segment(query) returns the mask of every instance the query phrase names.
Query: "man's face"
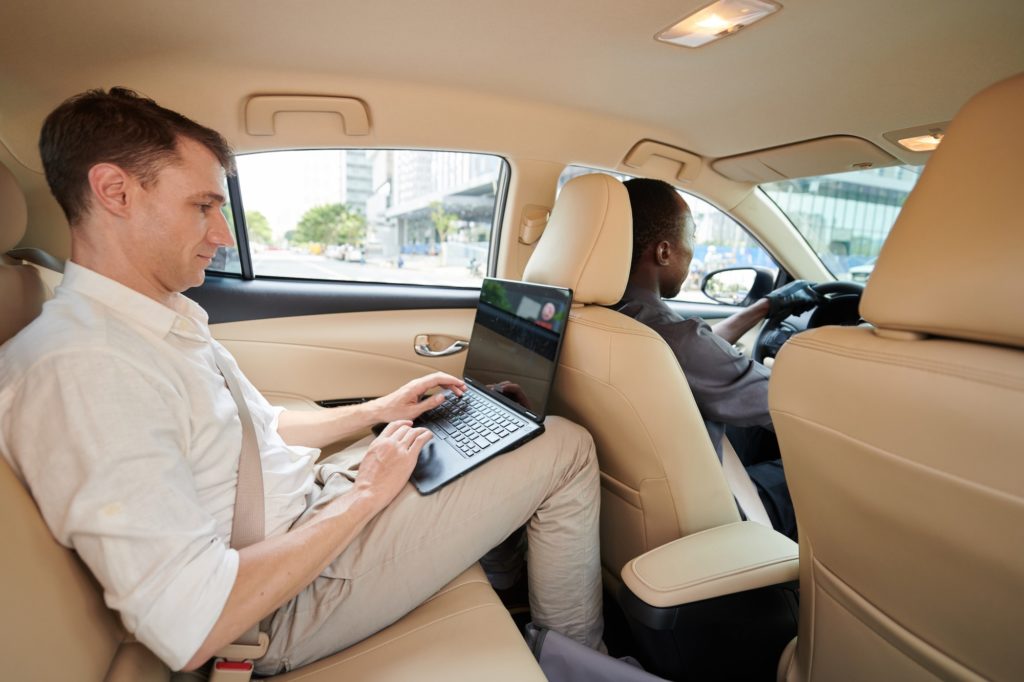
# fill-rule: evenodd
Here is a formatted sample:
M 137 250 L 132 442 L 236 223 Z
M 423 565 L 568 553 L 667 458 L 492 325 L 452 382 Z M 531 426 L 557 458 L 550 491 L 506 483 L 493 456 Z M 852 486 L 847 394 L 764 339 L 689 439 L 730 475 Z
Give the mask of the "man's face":
M 202 145 L 183 137 L 178 144 L 179 160 L 161 168 L 154 182 L 138 191 L 138 224 L 126 237 L 126 248 L 135 265 L 154 286 L 167 293 L 176 293 L 204 283 L 205 271 L 218 247 L 231 245 L 233 241 L 231 230 L 221 210 L 224 203 L 224 171 L 216 157 Z
M 677 220 L 679 229 L 674 243 L 671 243 L 667 254 L 668 262 L 660 271 L 659 285 L 661 296 L 665 298 L 672 298 L 678 295 L 687 276 L 694 251 L 695 227 L 691 213 L 682 198 L 677 195 L 676 199 L 679 210 Z

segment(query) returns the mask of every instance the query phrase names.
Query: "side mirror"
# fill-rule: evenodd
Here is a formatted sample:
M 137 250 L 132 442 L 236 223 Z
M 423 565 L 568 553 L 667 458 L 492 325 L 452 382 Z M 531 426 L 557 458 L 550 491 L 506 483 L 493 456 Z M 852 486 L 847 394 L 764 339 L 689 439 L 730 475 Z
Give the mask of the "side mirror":
M 701 289 L 704 294 L 713 300 L 720 303 L 737 306 L 748 306 L 772 291 L 776 275 L 770 269 L 759 267 L 739 267 L 718 270 L 707 274 L 702 280 Z

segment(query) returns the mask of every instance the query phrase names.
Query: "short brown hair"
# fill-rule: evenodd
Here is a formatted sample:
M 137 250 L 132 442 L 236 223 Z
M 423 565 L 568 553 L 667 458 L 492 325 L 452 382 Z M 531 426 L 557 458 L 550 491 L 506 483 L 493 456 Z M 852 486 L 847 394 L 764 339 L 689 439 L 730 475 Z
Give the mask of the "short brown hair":
M 46 117 L 40 136 L 39 147 L 46 178 L 52 192 L 72 226 L 83 217 L 88 207 L 88 171 L 99 162 L 115 164 L 134 176 L 144 185 L 153 182 L 161 168 L 179 159 L 177 147 L 179 137 L 189 138 L 205 146 L 217 159 L 229 175 L 235 172 L 232 152 L 225 138 L 220 134 L 125 88 L 115 87 L 106 92 L 101 89 L 90 90 L 67 99 Z

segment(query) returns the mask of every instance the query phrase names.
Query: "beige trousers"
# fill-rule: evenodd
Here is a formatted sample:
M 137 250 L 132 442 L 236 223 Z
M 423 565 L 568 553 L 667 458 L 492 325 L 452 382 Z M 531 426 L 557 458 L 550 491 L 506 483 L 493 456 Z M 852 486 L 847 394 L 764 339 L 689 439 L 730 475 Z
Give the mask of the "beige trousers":
M 432 495 L 422 496 L 409 484 L 312 583 L 263 623 L 272 640 L 267 655 L 256 663 L 260 675 L 276 674 L 310 663 L 348 647 L 386 627 L 419 605 L 520 527 L 527 524 L 529 593 L 533 621 L 593 647 L 600 647 L 603 627 L 599 551 L 599 477 L 592 439 L 584 429 L 562 418 L 548 417 L 544 434 L 519 448 L 492 459 Z M 310 520 L 331 499 L 350 490 L 369 439 L 326 459 L 317 471 L 322 488 L 319 496 L 295 523 L 296 527 Z

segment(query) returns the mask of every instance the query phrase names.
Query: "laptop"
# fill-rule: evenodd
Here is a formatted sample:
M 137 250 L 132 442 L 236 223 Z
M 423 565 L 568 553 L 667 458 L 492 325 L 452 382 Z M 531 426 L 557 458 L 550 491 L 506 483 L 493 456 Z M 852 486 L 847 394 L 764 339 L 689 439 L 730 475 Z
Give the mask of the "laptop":
M 432 493 L 491 458 L 515 448 L 543 433 L 546 409 L 571 306 L 572 292 L 568 289 L 523 282 L 485 278 L 482 284 L 463 377 L 468 389 L 461 398 L 448 391 L 446 402 L 422 415 L 414 424 L 430 429 L 435 435 L 422 449 L 411 479 L 421 494 Z

